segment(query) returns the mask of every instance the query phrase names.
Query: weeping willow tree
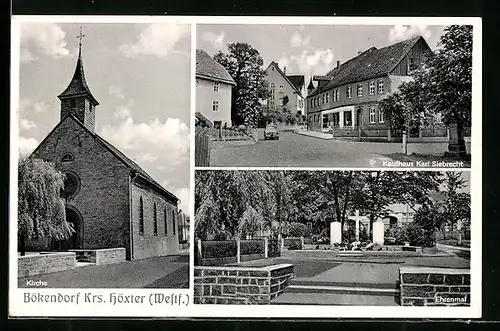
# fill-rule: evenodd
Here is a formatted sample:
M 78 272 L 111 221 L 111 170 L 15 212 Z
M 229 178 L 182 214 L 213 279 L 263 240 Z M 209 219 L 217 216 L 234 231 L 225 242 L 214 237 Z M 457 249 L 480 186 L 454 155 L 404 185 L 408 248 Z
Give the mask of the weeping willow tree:
M 195 185 L 195 233 L 198 238 L 206 238 L 206 234 L 214 234 L 224 232 L 234 238 L 239 238 L 244 234 L 253 234 L 261 230 L 269 229 L 273 232 L 280 230 L 281 222 L 287 220 L 293 211 L 290 207 L 291 196 L 289 190 L 291 179 L 282 171 L 197 171 Z
M 74 231 L 71 225 L 66 221 L 65 208 L 65 203 L 60 193 L 64 186 L 64 175 L 54 168 L 52 164 L 39 159 L 24 157 L 20 157 L 18 168 L 18 228 L 19 248 L 21 255 L 25 255 L 25 242 L 26 238 L 35 240 L 45 238 L 53 238 L 57 240 L 67 239 Z

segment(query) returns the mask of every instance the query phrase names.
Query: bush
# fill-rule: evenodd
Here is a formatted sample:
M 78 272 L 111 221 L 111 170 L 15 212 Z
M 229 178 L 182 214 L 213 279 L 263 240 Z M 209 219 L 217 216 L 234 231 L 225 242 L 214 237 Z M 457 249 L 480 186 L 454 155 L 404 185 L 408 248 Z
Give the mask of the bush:
M 226 235 L 228 234 L 222 231 L 217 232 L 214 236 L 214 241 L 226 241 L 228 236 Z
M 288 232 L 290 237 L 308 237 L 311 235 L 310 230 L 305 224 L 297 222 L 292 222 L 289 227 L 289 232 Z
M 432 247 L 434 246 L 434 236 L 432 231 L 426 231 L 420 226 L 414 223 L 410 223 L 401 228 L 397 228 L 395 232 L 395 238 L 396 244 L 400 245 L 405 242 L 409 242 L 411 246 Z
M 244 240 L 240 241 L 240 254 L 242 255 L 257 254 L 264 254 L 264 241 L 262 240 Z
M 235 257 L 237 253 L 237 248 L 236 241 L 230 240 L 232 241 L 206 241 L 202 242 L 202 252 L 203 258 L 216 258 L 231 257 Z
M 302 249 L 301 244 L 301 239 L 299 238 L 285 238 L 284 241 L 284 246 L 288 248 L 289 249 Z

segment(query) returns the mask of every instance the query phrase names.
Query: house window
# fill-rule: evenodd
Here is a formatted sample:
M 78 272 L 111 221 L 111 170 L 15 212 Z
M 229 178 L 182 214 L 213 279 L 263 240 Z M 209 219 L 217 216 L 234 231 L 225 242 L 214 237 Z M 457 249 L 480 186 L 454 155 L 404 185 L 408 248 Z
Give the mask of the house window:
M 326 103 L 329 103 L 329 92 L 325 93 L 325 99 Z
M 214 92 L 218 92 L 219 90 L 219 82 L 214 82 L 213 85 L 213 90 Z
M 270 96 L 271 101 L 274 101 L 275 99 L 275 84 L 273 83 L 271 83 L 270 86 L 271 95 Z
M 380 108 L 378 112 L 379 118 L 379 123 L 384 123 L 384 114 L 382 110 Z
M 325 104 L 326 102 L 326 95 L 324 92 L 322 95 L 322 104 Z
M 378 94 L 383 94 L 384 92 L 384 84 L 383 80 L 379 80 L 378 83 Z
M 299 99 L 299 108 L 303 108 L 303 100 L 301 99 Z
M 283 86 L 280 86 L 279 88 L 279 92 L 282 93 L 283 93 Z
M 164 211 L 164 235 L 167 236 L 168 234 L 168 230 L 167 213 L 167 209 L 165 206 Z
M 139 202 L 139 233 L 140 235 L 144 235 L 144 210 L 143 199 L 141 195 Z
M 374 124 L 376 121 L 376 115 L 375 108 L 371 107 L 369 109 L 369 118 L 370 124 Z
M 157 214 L 157 210 L 156 203 L 154 203 L 153 206 L 153 217 L 154 231 L 154 235 L 157 236 L 158 234 L 158 229 Z
M 335 93 L 336 95 L 336 101 L 339 101 L 339 89 L 336 89 Z
M 74 156 L 70 153 L 66 153 L 62 156 L 61 161 L 62 162 L 69 162 L 74 161 Z
M 362 84 L 358 84 L 357 87 L 357 95 L 358 97 L 362 97 L 363 95 L 363 86 Z
M 175 210 L 172 210 L 172 216 L 173 232 L 174 237 L 176 234 L 176 219 Z
M 219 109 L 219 102 L 217 101 L 213 101 L 213 103 L 212 108 L 213 106 L 213 111 L 218 111 Z
M 375 93 L 375 82 L 373 81 L 372 80 L 369 84 L 369 93 L 370 95 L 374 95 Z
M 346 89 L 346 96 L 347 98 L 351 98 L 351 92 L 352 94 L 351 87 L 352 86 L 348 86 Z

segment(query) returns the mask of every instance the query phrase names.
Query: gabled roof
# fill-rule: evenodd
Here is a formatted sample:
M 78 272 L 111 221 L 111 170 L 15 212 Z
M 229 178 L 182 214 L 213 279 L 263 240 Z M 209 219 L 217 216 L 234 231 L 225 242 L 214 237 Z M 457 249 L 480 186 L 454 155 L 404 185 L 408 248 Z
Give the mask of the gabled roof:
M 61 119 L 61 120 L 51 131 L 32 153 L 32 156 L 43 143 L 61 124 L 68 116 L 84 129 L 87 133 L 93 137 L 102 145 L 107 149 L 116 157 L 126 165 L 129 169 L 134 171 L 145 180 L 150 184 L 158 188 L 163 194 L 176 201 L 180 200 L 176 196 L 167 190 L 163 187 L 156 181 L 144 170 L 136 163 L 129 158 L 118 149 L 106 140 L 90 130 L 74 116 L 72 114 L 68 114 Z
M 237 85 L 233 79 L 226 69 L 222 65 L 216 61 L 207 53 L 200 49 L 196 49 L 196 77 L 197 77 L 223 82 L 228 84 Z
M 82 55 L 81 54 L 81 49 L 80 47 L 77 63 L 73 77 L 67 88 L 58 96 L 59 99 L 63 99 L 71 97 L 80 96 L 86 96 L 90 98 L 96 106 L 99 104 L 90 91 L 85 78 Z
M 288 77 L 287 75 L 288 80 L 294 85 L 296 89 L 300 91 L 305 84 L 305 79 L 304 75 L 289 75 Z
M 326 75 L 332 79 L 327 83 L 322 85 L 320 89 L 322 91 L 347 84 L 385 76 L 391 73 L 394 69 L 415 45 L 420 39 L 427 45 L 421 35 L 413 38 L 396 43 L 379 49 L 372 47 L 364 52 L 344 63 L 337 68 L 333 69 Z M 317 87 L 310 95 L 314 95 L 320 92 Z
M 273 66 L 283 78 L 294 90 L 298 95 L 302 97 L 302 95 L 299 88 L 298 90 L 297 88 L 289 79 L 279 67 L 279 66 L 276 62 L 272 61 L 266 69 L 266 72 L 269 67 Z

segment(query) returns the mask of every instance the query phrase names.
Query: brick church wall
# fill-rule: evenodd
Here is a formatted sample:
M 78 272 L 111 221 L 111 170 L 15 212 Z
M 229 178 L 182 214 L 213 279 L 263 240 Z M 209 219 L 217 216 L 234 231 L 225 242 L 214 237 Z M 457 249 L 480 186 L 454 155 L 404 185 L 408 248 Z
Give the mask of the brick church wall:
M 107 149 L 97 141 L 71 117 L 66 117 L 59 125 L 40 145 L 38 149 L 34 152 L 33 156 L 55 163 L 57 169 L 64 173 L 70 171 L 76 173 L 80 179 L 80 187 L 76 194 L 68 200 L 68 204 L 75 207 L 83 217 L 83 247 L 78 248 L 89 249 L 127 247 L 127 257 L 129 257 L 129 169 Z M 71 153 L 75 159 L 70 162 L 61 162 L 61 157 L 66 153 Z M 31 246 L 28 241 L 27 249 L 40 248 Z
M 134 259 L 140 259 L 155 256 L 160 256 L 178 254 L 179 250 L 178 229 L 178 220 L 176 219 L 175 235 L 174 236 L 173 213 L 177 219 L 178 212 L 177 205 L 165 199 L 159 194 L 146 186 L 134 182 L 131 186 L 132 196 L 132 207 L 131 205 L 133 236 L 133 242 L 132 246 Z M 140 196 L 143 200 L 143 209 L 144 231 L 143 236 L 139 232 L 140 225 L 139 206 Z M 157 235 L 154 234 L 154 220 L 153 216 L 154 210 L 154 202 L 156 206 L 158 230 Z M 167 231 L 165 235 L 165 207 L 167 212 Z

